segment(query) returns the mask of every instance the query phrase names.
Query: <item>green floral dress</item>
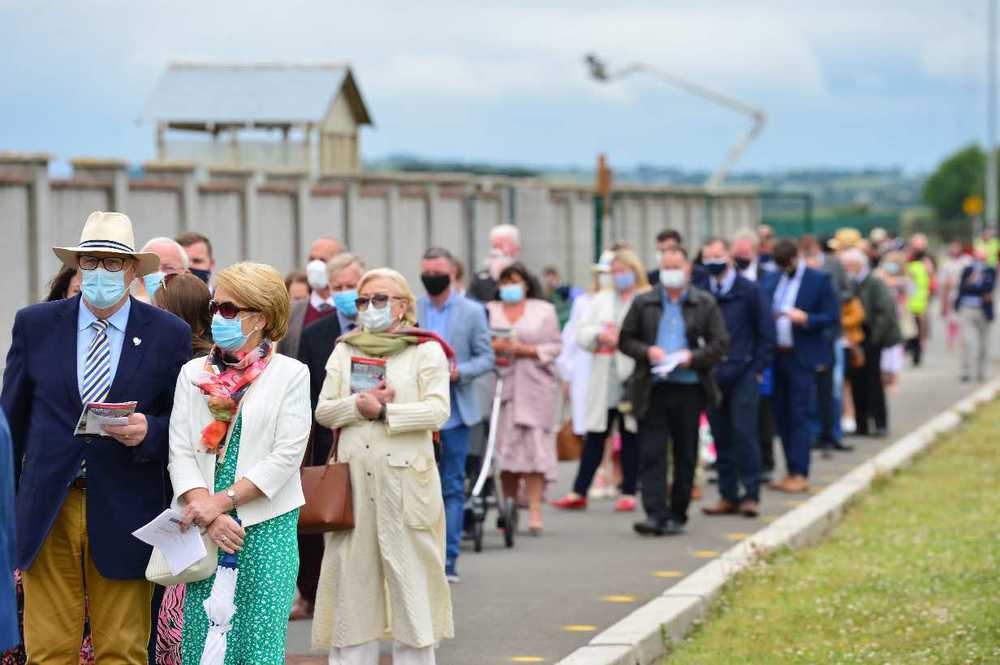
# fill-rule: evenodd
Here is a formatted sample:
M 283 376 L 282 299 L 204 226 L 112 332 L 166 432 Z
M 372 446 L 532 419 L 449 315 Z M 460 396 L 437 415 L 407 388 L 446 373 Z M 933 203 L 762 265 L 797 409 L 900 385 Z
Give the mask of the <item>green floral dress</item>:
M 285 661 L 285 649 L 288 620 L 295 592 L 299 561 L 297 538 L 298 508 L 282 515 L 246 528 L 243 548 L 239 555 L 239 565 L 235 601 L 237 609 L 228 638 L 225 665 L 282 665 Z M 182 662 L 194 664 L 200 662 L 209 624 L 203 603 L 210 594 L 215 575 L 204 581 L 188 584 L 185 597 L 182 648 Z M 241 417 L 234 424 L 224 461 L 216 470 L 215 491 L 225 490 L 235 482 L 241 430 Z

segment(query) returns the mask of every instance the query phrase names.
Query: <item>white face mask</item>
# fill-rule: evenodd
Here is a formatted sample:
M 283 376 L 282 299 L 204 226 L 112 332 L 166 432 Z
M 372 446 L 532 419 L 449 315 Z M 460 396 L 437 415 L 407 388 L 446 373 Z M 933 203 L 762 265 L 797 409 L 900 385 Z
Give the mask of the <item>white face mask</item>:
M 323 289 L 329 286 L 329 281 L 327 271 L 326 263 L 318 259 L 309 262 L 306 267 L 307 282 L 312 289 Z
M 390 303 L 381 309 L 377 309 L 371 304 L 364 310 L 360 311 L 357 316 L 358 323 L 367 331 L 373 333 L 383 332 L 392 326 L 393 320 Z
M 684 271 L 680 269 L 660 269 L 660 281 L 663 286 L 668 289 L 676 289 L 683 288 L 686 283 L 686 276 Z

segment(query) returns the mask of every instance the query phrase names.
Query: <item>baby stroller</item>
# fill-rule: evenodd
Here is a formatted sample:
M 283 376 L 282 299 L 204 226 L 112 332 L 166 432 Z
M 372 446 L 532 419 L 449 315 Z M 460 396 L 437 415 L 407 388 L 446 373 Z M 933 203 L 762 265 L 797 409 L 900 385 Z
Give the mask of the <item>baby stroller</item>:
M 492 403 L 485 448 L 481 454 L 470 454 L 467 463 L 467 485 L 464 518 L 464 528 L 466 537 L 472 539 L 475 552 L 481 552 L 483 548 L 484 526 L 490 510 L 496 510 L 498 514 L 497 525 L 503 532 L 505 547 L 513 548 L 518 522 L 518 511 L 516 497 L 502 497 L 499 474 L 493 463 L 494 459 L 502 396 L 503 378 L 498 376 Z

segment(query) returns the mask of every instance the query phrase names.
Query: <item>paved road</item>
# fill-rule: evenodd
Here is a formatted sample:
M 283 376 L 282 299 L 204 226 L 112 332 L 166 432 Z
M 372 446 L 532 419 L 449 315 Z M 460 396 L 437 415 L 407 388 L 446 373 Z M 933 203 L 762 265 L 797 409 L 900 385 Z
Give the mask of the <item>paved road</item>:
M 515 662 L 539 662 L 554 663 L 704 563 L 801 502 L 804 496 L 792 497 L 765 490 L 760 518 L 725 517 L 705 518 L 699 508 L 717 499 L 715 487 L 708 485 L 703 501 L 692 504 L 687 534 L 672 538 L 640 538 L 631 531 L 631 524 L 640 514 L 615 514 L 611 501 L 592 502 L 586 512 L 564 513 L 546 507 L 546 532 L 540 537 L 521 536 L 513 550 L 504 550 L 499 533 L 489 532 L 486 547 L 480 555 L 464 548 L 460 563 L 461 583 L 453 587 L 456 639 L 443 644 L 437 653 L 440 665 L 484 665 Z M 831 461 L 814 454 L 812 480 L 818 490 L 978 387 L 958 382 L 958 355 L 946 352 L 941 339 L 935 339 L 922 367 L 905 371 L 899 391 L 890 397 L 890 439 L 849 439 L 856 447 L 853 453 L 838 453 Z M 289 654 L 308 654 L 309 623 L 290 624 Z M 560 496 L 572 481 L 576 463 L 563 463 L 558 487 L 550 489 L 549 497 Z M 326 658 L 310 658 L 288 662 L 325 663 Z

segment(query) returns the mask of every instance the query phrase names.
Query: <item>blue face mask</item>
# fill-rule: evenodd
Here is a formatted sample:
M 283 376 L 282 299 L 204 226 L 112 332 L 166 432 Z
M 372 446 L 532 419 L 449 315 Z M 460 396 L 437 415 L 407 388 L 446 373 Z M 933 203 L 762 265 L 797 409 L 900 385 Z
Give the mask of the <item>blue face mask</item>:
M 240 318 L 227 319 L 217 313 L 212 317 L 211 331 L 214 342 L 217 346 L 226 351 L 236 351 L 245 345 L 248 339 L 242 330 L 242 322 Z
M 509 284 L 507 285 L 501 286 L 499 295 L 501 300 L 506 303 L 513 304 L 517 304 L 524 300 L 525 295 L 524 288 L 521 284 Z
M 615 287 L 620 292 L 626 291 L 632 288 L 635 284 L 636 279 L 634 272 L 628 271 L 630 272 L 616 273 L 613 276 Z
M 126 289 L 124 277 L 124 271 L 110 272 L 101 267 L 91 270 L 82 270 L 81 287 L 84 300 L 97 309 L 106 309 L 118 303 L 126 294 Z
M 333 295 L 334 304 L 337 310 L 345 317 L 352 319 L 357 316 L 356 300 L 358 295 L 356 289 L 352 289 L 347 291 L 335 292 Z
M 143 278 L 144 285 L 150 301 L 153 302 L 155 293 L 163 284 L 164 274 L 162 271 L 158 271 L 145 275 Z

